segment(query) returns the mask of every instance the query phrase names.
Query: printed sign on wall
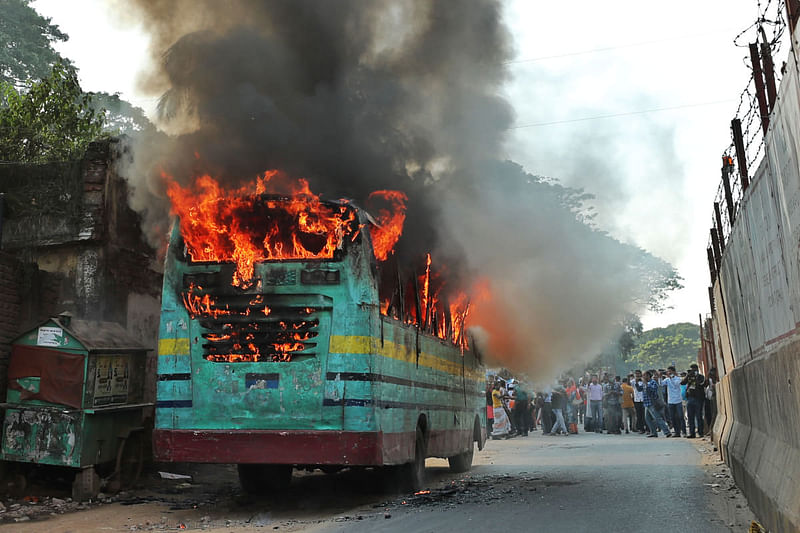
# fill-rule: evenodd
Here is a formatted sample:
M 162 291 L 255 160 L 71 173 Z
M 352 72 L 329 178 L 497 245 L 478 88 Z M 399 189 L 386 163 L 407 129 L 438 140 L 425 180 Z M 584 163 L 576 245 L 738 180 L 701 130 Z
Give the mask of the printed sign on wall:
M 129 358 L 125 355 L 116 355 L 114 356 L 98 356 L 95 374 L 95 385 L 94 406 L 100 406 L 127 403 L 129 380 Z
M 63 337 L 63 332 L 62 328 L 56 327 L 47 327 L 43 326 L 38 328 L 37 341 L 37 346 L 52 346 L 59 347 Z

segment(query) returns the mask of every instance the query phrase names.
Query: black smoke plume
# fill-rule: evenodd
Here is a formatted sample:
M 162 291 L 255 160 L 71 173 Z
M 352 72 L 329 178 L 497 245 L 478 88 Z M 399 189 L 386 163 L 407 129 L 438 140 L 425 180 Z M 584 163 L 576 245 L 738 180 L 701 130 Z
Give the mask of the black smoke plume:
M 373 189 L 400 189 L 409 196 L 405 231 L 397 250 L 401 257 L 416 258 L 429 250 L 456 280 L 485 277 L 494 291 L 492 300 L 476 318 L 495 342 L 487 341 L 497 356 L 523 370 L 552 371 L 556 365 L 592 354 L 593 347 L 604 343 L 615 322 L 638 304 L 652 286 L 641 273 L 642 257 L 653 257 L 580 223 L 581 197 L 527 174 L 516 165 L 503 163 L 503 143 L 514 116 L 510 105 L 500 96 L 512 47 L 499 0 L 336 0 L 230 0 L 143 0 L 119 3 L 151 33 L 152 68 L 142 77 L 142 88 L 161 97 L 159 109 L 161 133 L 134 140 L 132 164 L 123 169 L 134 186 L 133 206 L 145 213 L 154 243 L 164 238 L 169 210 L 161 170 L 184 182 L 204 171 L 234 186 L 272 168 L 309 180 L 313 190 L 333 198 L 348 197 L 362 203 Z
M 406 241 L 429 250 L 437 233 L 431 226 L 438 199 L 427 190 L 435 181 L 443 183 L 469 172 L 478 160 L 496 157 L 512 116 L 510 106 L 497 95 L 511 49 L 508 35 L 501 23 L 500 3 L 493 0 L 435 2 L 276 0 L 267 2 L 202 0 L 135 2 L 135 11 L 153 35 L 153 70 L 146 75 L 145 87 L 162 96 L 159 111 L 165 128 L 180 134 L 137 149 L 135 172 L 152 181 L 147 189 L 161 198 L 160 168 L 180 180 L 203 170 L 232 183 L 250 179 L 267 169 L 280 169 L 294 176 L 308 178 L 314 190 L 336 198 L 346 196 L 362 202 L 373 189 L 400 188 L 410 196 Z M 152 198 L 142 198 L 143 205 L 152 205 Z

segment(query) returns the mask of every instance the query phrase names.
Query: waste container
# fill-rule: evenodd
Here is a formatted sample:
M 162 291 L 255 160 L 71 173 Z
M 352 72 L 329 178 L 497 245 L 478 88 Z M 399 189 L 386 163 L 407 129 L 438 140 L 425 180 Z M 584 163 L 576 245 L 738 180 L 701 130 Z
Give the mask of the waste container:
M 153 404 L 144 402 L 145 365 L 147 349 L 134 339 L 118 323 L 72 319 L 68 314 L 62 314 L 23 334 L 13 341 L 8 370 L 8 384 L 0 450 L 0 459 L 9 462 L 65 466 L 77 469 L 72 496 L 79 501 L 94 496 L 100 491 L 99 469 L 104 475 L 111 491 L 135 482 L 141 471 L 144 449 L 143 410 Z

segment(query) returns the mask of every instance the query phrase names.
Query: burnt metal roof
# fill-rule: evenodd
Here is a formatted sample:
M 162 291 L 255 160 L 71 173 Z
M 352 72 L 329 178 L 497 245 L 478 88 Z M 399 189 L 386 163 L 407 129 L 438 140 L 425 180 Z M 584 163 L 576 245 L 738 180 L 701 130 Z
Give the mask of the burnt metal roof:
M 89 351 L 112 350 L 144 351 L 149 350 L 128 333 L 125 328 L 116 322 L 83 320 L 71 318 L 66 326 L 64 321 L 60 318 L 52 318 L 48 321 L 56 324 L 69 334 L 76 338 Z

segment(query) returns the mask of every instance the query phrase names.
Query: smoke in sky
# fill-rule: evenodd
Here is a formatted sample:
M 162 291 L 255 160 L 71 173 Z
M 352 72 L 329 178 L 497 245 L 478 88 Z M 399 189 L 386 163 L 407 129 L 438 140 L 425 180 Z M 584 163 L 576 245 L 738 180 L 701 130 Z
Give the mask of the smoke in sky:
M 161 170 L 185 183 L 203 171 L 236 185 L 274 167 L 310 181 L 312 189 L 333 198 L 349 197 L 361 203 L 375 189 L 401 189 L 409 195 L 407 225 L 397 253 L 412 259 L 429 250 L 458 279 L 487 278 L 492 297 L 477 306 L 472 319 L 484 332 L 482 344 L 500 361 L 515 368 L 541 374 L 593 353 L 606 339 L 625 312 L 641 307 L 649 289 L 671 271 L 669 266 L 633 246 L 625 245 L 577 220 L 586 206 L 577 193 L 533 176 L 504 158 L 503 146 L 515 114 L 501 93 L 513 47 L 497 0 L 455 0 L 444 2 L 275 0 L 268 2 L 197 0 L 141 1 L 119 5 L 151 32 L 152 68 L 142 75 L 142 87 L 160 97 L 160 133 L 134 139 L 131 163 L 123 169 L 134 187 L 133 206 L 144 213 L 152 241 L 163 239 L 169 221 Z

